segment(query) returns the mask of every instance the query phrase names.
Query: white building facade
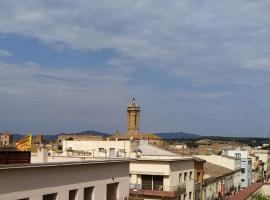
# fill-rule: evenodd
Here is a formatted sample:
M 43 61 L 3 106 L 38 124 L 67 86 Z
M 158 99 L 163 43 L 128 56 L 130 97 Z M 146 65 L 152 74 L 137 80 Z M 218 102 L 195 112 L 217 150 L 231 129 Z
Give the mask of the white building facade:
M 62 142 L 63 146 L 63 150 L 64 154 L 68 156 L 75 155 L 86 155 L 92 157 L 103 157 L 112 158 L 117 157 L 128 158 L 130 157 L 131 143 L 130 141 L 64 141 Z
M 241 158 L 237 157 L 227 156 L 221 155 L 217 155 L 211 154 L 213 155 L 194 155 L 194 157 L 195 157 L 206 160 L 208 162 L 225 167 L 232 170 L 240 169 L 241 167 Z
M 247 150 L 243 150 L 237 149 L 239 150 L 235 149 L 237 150 L 229 150 L 226 152 L 228 156 L 239 158 L 241 159 L 241 174 L 242 172 L 241 179 L 241 188 L 244 188 L 248 186 L 252 183 L 252 160 L 249 156 L 249 152 Z
M 194 159 L 190 157 L 177 157 L 163 156 L 159 158 L 151 156 L 144 156 L 135 160 L 131 161 L 130 166 L 130 192 L 133 197 L 139 197 L 149 199 L 173 199 L 190 200 L 194 199 L 194 163 Z
M 71 159 L 76 159 L 78 153 L 82 154 L 85 153 L 87 154 L 84 159 L 89 159 L 89 157 L 97 157 L 101 158 L 108 157 L 118 157 L 118 152 L 124 152 L 124 154 L 119 154 L 123 157 L 132 158 L 130 165 L 130 191 L 132 195 L 143 197 L 150 199 L 160 199 L 162 196 L 170 199 L 193 200 L 194 198 L 194 158 L 190 157 L 183 157 L 150 144 L 145 140 L 141 140 L 137 143 L 133 143 L 130 141 L 63 141 L 63 145 L 64 157 Z M 88 154 L 88 152 L 93 154 Z

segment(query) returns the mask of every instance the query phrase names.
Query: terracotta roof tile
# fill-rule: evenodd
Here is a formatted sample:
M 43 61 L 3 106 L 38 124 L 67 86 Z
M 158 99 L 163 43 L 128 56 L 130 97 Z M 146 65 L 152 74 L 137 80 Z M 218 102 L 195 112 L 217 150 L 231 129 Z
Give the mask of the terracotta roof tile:
M 231 197 L 230 200 L 245 200 L 247 199 L 259 189 L 263 184 L 262 182 L 258 182 L 253 184 L 252 184 L 243 190 L 240 191 Z

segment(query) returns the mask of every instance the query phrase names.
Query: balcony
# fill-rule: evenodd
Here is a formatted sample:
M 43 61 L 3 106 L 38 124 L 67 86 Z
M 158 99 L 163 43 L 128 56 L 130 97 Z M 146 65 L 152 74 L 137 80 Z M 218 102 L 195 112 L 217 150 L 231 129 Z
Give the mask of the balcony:
M 129 191 L 130 195 L 138 197 L 139 196 L 149 196 L 164 197 L 168 197 L 172 198 L 177 197 L 182 194 L 186 192 L 186 185 L 183 183 L 178 186 L 174 186 L 158 185 L 147 185 L 133 184 L 129 184 Z
M 31 160 L 31 152 L 29 151 L 0 151 L 0 164 L 29 164 Z

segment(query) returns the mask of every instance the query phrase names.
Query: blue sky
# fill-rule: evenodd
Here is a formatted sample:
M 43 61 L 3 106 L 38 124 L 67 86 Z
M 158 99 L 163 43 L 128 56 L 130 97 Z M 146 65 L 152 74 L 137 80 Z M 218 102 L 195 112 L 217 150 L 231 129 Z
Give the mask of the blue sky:
M 228 0 L 224 1 L 206 0 L 183 0 L 179 1 L 149 0 L 124 0 L 91 2 L 82 0 L 74 1 L 65 0 L 55 1 L 30 0 L 21 4 L 19 0 L 0 1 L 0 131 L 10 130 L 15 133 L 40 132 L 48 134 L 86 130 L 94 130 L 112 133 L 116 130 L 125 131 L 126 121 L 126 106 L 134 96 L 142 107 L 141 131 L 148 132 L 182 131 L 206 135 L 239 136 L 267 136 L 269 131 L 270 107 L 270 97 L 269 93 L 270 83 L 270 0 Z

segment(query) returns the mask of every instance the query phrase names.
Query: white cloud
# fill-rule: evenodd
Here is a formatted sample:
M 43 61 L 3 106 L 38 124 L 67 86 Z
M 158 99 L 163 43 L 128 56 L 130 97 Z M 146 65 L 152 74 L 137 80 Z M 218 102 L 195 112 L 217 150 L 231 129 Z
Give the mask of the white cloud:
M 12 56 L 12 53 L 9 52 L 5 50 L 1 49 L 0 50 L 0 56 Z
M 268 59 L 270 51 L 267 43 L 270 39 L 270 20 L 269 12 L 270 2 L 266 0 L 255 1 L 241 0 L 216 1 L 208 0 L 199 2 L 186 0 L 178 1 L 162 1 L 152 0 L 146 1 L 142 0 L 134 1 L 129 0 L 88 2 L 89 1 L 61 1 L 57 2 L 51 1 L 47 2 L 41 1 L 28 1 L 22 4 L 15 0 L 1 2 L 0 23 L 0 32 L 22 34 L 38 38 L 47 43 L 62 42 L 76 49 L 96 49 L 111 48 L 119 52 L 123 61 L 133 68 L 140 66 L 162 68 L 181 77 L 189 77 L 193 82 L 226 83 L 251 82 L 246 79 L 247 63 L 253 62 L 254 58 Z M 258 71 L 262 68 L 254 66 Z
M 237 110 L 239 105 L 239 113 L 243 112 L 244 108 L 256 111 L 256 106 L 266 105 L 270 98 L 267 94 L 270 83 L 268 67 L 269 62 L 270 20 L 270 0 L 251 1 L 247 0 L 228 0 L 224 1 L 206 0 L 199 1 L 185 0 L 180 1 L 148 0 L 85 1 L 81 0 L 74 1 L 68 0 L 54 1 L 32 0 L 26 1 L 22 4 L 19 0 L 0 1 L 0 33 L 9 33 L 34 37 L 49 44 L 64 43 L 66 47 L 82 50 L 90 49 L 97 50 L 108 48 L 117 51 L 119 56 L 107 62 L 118 69 L 99 72 L 94 70 L 79 71 L 75 69 L 49 69 L 36 65 L 24 64 L 20 65 L 0 64 L 0 92 L 14 98 L 24 98 L 23 105 L 31 110 L 31 104 L 37 104 L 36 100 L 45 105 L 41 110 L 48 115 L 50 110 L 46 111 L 45 107 L 49 105 L 54 109 L 62 112 L 54 112 L 58 119 L 61 118 L 60 113 L 71 109 L 76 116 L 86 107 L 93 105 L 90 110 L 84 111 L 99 115 L 97 111 L 102 107 L 103 112 L 110 110 L 116 112 L 125 105 L 130 96 L 138 96 L 146 102 L 155 97 L 157 101 L 153 107 L 159 103 L 166 107 L 165 101 L 172 105 L 183 99 L 188 99 L 180 108 L 173 112 L 184 110 L 186 114 L 193 109 L 193 114 L 200 110 L 211 109 L 210 105 L 214 107 L 224 107 L 223 112 L 236 116 L 232 109 Z M 147 85 L 130 85 L 131 72 L 136 69 L 145 67 L 161 69 L 177 78 L 190 80 L 193 87 L 204 87 L 210 89 L 210 85 L 217 88 L 213 91 L 199 91 L 195 89 L 166 91 Z M 76 101 L 82 106 L 71 108 Z M 180 119 L 188 124 L 184 117 Z M 217 91 L 219 86 L 225 88 Z M 109 118 L 114 119 L 111 113 Z M 107 105 L 110 98 L 111 104 Z M 203 102 L 203 106 L 197 105 Z M 204 130 L 208 129 L 201 125 Z

